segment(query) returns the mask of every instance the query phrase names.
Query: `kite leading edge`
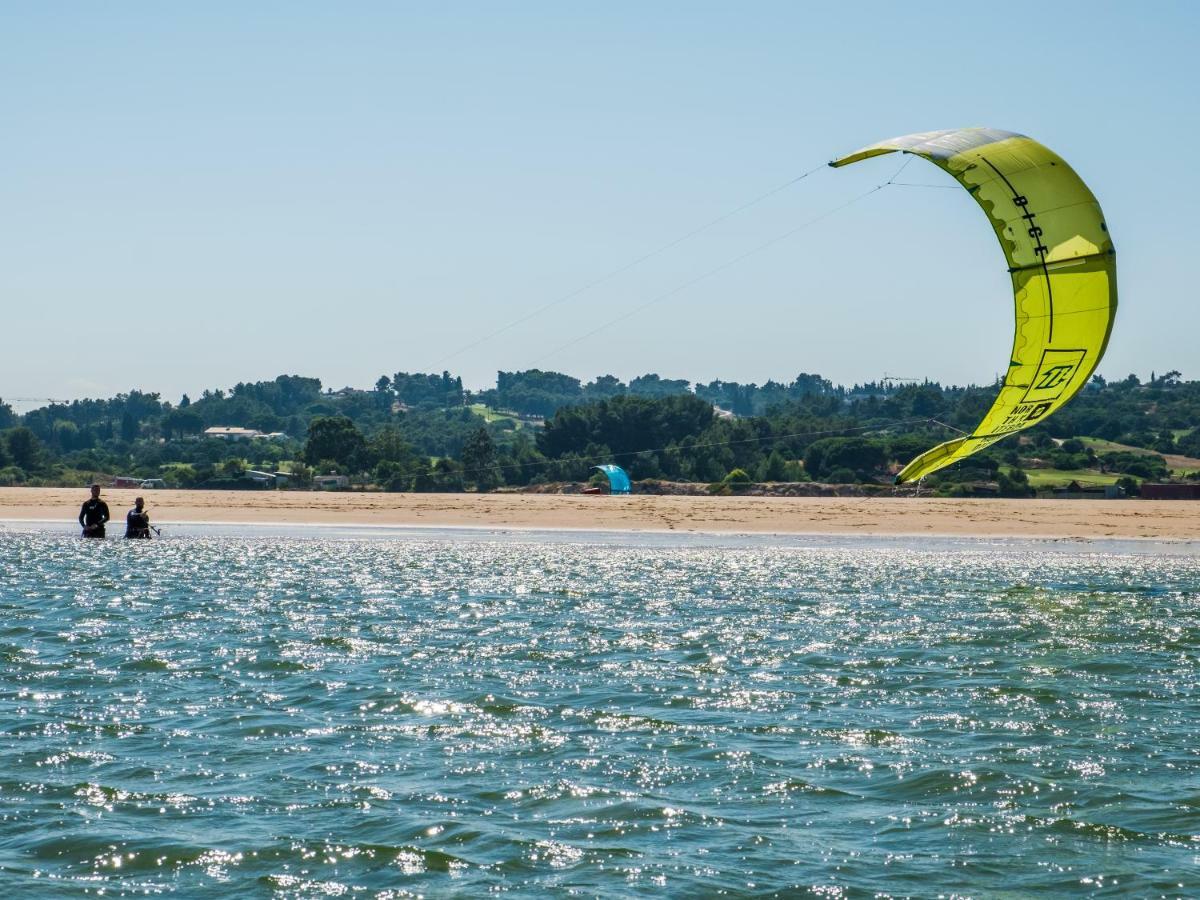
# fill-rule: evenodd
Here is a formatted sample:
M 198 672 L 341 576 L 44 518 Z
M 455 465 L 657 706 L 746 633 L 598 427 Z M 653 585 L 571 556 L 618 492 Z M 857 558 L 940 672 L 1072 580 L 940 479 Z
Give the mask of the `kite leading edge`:
M 915 481 L 1046 419 L 1085 386 L 1102 357 L 1109 340 L 1117 306 L 1115 250 L 1096 196 L 1063 159 L 1039 143 L 1021 134 L 986 128 L 970 128 L 914 134 L 883 141 L 829 163 L 836 168 L 886 153 L 903 152 L 922 157 L 948 172 L 975 198 L 991 222 L 1007 260 L 1013 284 L 1016 328 L 1010 362 L 997 400 L 972 433 L 934 447 L 907 464 L 896 477 L 896 483 Z

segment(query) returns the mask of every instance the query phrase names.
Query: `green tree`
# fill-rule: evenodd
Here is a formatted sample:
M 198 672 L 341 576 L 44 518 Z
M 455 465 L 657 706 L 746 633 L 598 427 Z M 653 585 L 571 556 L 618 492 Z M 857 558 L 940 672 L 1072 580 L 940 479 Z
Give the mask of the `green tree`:
M 464 398 L 461 377 L 453 377 L 444 370 L 441 375 L 397 372 L 391 380 L 391 389 L 399 400 L 410 407 L 443 408 L 461 406 Z
M 413 490 L 419 492 L 458 492 L 463 490 L 463 477 L 461 467 L 452 460 L 444 458 L 437 461 L 432 467 L 417 474 L 413 482 Z
M 633 378 L 628 385 L 629 394 L 651 397 L 662 397 L 690 393 L 690 383 L 686 380 L 663 379 L 659 375 L 653 373 Z
M 28 472 L 38 469 L 42 454 L 42 446 L 35 434 L 28 427 L 19 426 L 8 431 L 6 437 L 6 442 L 8 453 L 14 465 Z
M 161 429 L 167 437 L 181 437 L 185 435 L 195 435 L 200 433 L 204 426 L 202 417 L 196 412 L 182 405 L 178 408 L 174 409 L 164 415 L 161 421 Z
M 290 460 L 286 465 L 286 469 L 289 473 L 291 482 L 296 486 L 301 487 L 307 486 L 311 483 L 313 476 L 313 469 L 302 460 Z
M 68 452 L 80 446 L 80 432 L 78 427 L 74 422 L 66 420 L 55 421 L 53 435 L 55 444 L 62 452 Z
M 413 479 L 417 473 L 427 467 L 428 459 L 418 455 L 396 427 L 388 426 L 376 433 L 368 443 L 367 456 L 375 461 L 374 480 L 387 491 L 406 491 L 410 489 Z
M 522 372 L 498 372 L 495 399 L 496 406 L 527 414 L 550 416 L 560 407 L 579 402 L 583 394 L 583 389 L 578 379 L 559 373 L 534 369 Z
M 610 398 L 625 393 L 627 389 L 625 385 L 613 375 L 598 376 L 594 381 L 587 384 L 583 387 L 583 395 L 590 401 Z
M 432 472 L 436 490 L 446 492 L 460 492 L 464 489 L 462 467 L 452 459 L 442 458 L 434 466 Z
M 381 375 L 377 380 L 375 384 L 374 395 L 375 404 L 377 408 L 386 413 L 390 414 L 395 397 L 392 388 L 391 379 L 385 375 Z
M 1200 456 L 1200 427 L 1198 427 L 1184 435 L 1177 441 L 1177 445 L 1179 452 L 1189 456 L 1196 457 Z
M 1035 493 L 1029 483 L 1027 474 L 1020 467 L 1013 467 L 1007 475 L 1003 470 L 998 472 L 997 480 L 1000 495 L 1004 497 L 1024 497 L 1031 496 Z
M 412 445 L 404 439 L 399 429 L 394 426 L 388 426 L 381 429 L 372 437 L 367 446 L 369 456 L 378 462 L 390 462 L 411 465 L 417 455 Z
M 126 411 L 121 418 L 121 439 L 127 443 L 131 442 L 137 437 L 138 431 L 138 422 L 134 415 L 130 412 Z
M 1101 454 L 1100 461 L 1104 470 L 1152 480 L 1164 478 L 1169 474 L 1166 462 L 1161 456 L 1148 454 L 1134 453 L 1126 451 L 1118 451 Z
M 374 474 L 375 482 L 386 491 L 393 492 L 401 492 L 410 490 L 416 473 L 401 463 L 388 460 L 382 460 L 377 464 Z
M 1131 497 L 1137 497 L 1140 493 L 1140 484 L 1138 480 L 1130 476 L 1123 476 L 1115 483 L 1124 491 L 1126 496 Z
M 365 438 L 351 419 L 341 416 L 315 417 L 309 424 L 307 439 L 304 450 L 304 460 L 312 466 L 327 460 L 333 461 L 344 471 L 356 471 L 366 446 Z
M 461 458 L 466 480 L 474 483 L 479 491 L 491 490 L 501 482 L 500 472 L 496 467 L 496 446 L 486 427 L 479 427 L 463 446 Z
M 750 477 L 747 472 L 740 468 L 734 468 L 725 477 L 722 483 L 733 491 L 739 491 L 744 490 L 749 487 L 752 482 Z
M 790 480 L 788 477 L 789 473 L 787 461 L 783 455 L 775 448 L 766 459 L 760 464 L 757 478 L 758 482 L 780 482 Z
M 590 455 L 603 455 L 603 449 L 620 454 L 634 454 L 653 448 L 665 448 L 672 444 L 692 443 L 713 422 L 713 408 L 709 403 L 688 393 L 657 399 L 628 395 L 586 405 L 560 408 L 537 437 L 538 448 L 548 457 L 555 458 L 592 446 L 601 452 Z M 633 477 L 652 477 L 654 473 L 638 467 L 640 463 L 649 465 L 651 456 L 632 461 Z
M 804 459 L 805 469 L 814 476 L 826 480 L 835 480 L 832 475 L 838 470 L 846 470 L 866 476 L 879 471 L 885 466 L 888 457 L 887 448 L 883 442 L 863 437 L 833 437 L 819 440 L 810 445 L 806 451 Z M 837 472 L 839 483 L 845 483 L 844 472 Z
M 231 458 L 224 461 L 220 468 L 222 475 L 232 478 L 239 478 L 245 474 L 246 470 L 246 466 L 243 460 L 236 458 Z

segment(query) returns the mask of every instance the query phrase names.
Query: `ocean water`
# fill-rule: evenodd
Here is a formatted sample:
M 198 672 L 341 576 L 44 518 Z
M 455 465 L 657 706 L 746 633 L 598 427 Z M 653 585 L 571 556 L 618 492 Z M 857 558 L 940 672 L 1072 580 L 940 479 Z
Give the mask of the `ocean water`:
M 1200 558 L 1195 545 L 1074 544 L 419 533 L 384 538 L 328 532 L 199 535 L 182 530 L 160 542 L 86 542 L 62 533 L 0 531 L 0 895 L 5 897 L 140 896 L 232 897 L 583 896 L 1198 896 L 1200 889 Z

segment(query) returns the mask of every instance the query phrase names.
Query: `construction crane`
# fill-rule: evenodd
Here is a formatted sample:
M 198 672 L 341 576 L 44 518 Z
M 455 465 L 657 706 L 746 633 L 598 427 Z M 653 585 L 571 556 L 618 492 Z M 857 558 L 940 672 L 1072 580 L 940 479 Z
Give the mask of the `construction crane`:
M 925 379 L 909 378 L 889 375 L 888 373 L 884 373 L 881 379 L 880 384 L 886 388 L 889 384 L 910 384 L 923 383 Z
M 8 403 L 31 404 L 68 404 L 73 401 L 50 398 L 6 397 L 0 396 L 0 402 Z

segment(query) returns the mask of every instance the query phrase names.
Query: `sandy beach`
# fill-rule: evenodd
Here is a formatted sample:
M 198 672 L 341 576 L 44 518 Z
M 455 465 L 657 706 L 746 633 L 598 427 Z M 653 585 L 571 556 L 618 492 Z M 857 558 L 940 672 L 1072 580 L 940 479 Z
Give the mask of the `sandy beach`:
M 139 493 L 145 496 L 155 524 L 210 522 L 256 524 L 293 524 L 544 529 L 589 529 L 687 532 L 970 536 L 1086 539 L 1129 538 L 1200 540 L 1200 502 L 1121 500 L 1117 501 L 961 499 L 894 497 L 860 498 L 817 498 L 551 495 L 543 494 L 428 494 L 105 490 L 104 495 L 118 523 Z M 73 521 L 87 493 L 79 488 L 0 488 L 0 520 Z

